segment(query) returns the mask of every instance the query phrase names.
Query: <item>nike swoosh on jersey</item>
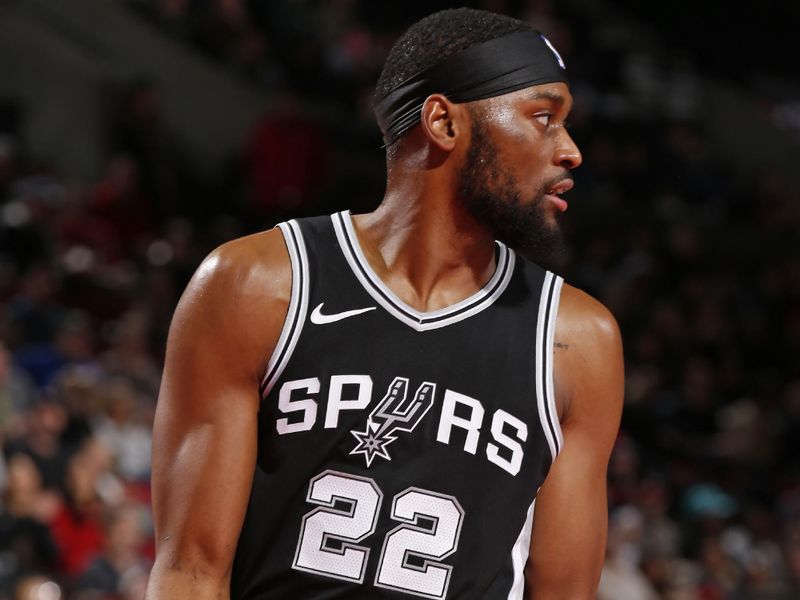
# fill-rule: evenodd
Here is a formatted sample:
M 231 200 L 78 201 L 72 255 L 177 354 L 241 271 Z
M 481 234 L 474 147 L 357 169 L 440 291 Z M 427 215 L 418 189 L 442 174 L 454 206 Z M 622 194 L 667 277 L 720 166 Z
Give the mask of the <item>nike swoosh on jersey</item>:
M 311 313 L 310 318 L 311 322 L 318 325 L 331 323 L 350 317 L 374 310 L 378 307 L 375 306 L 341 312 L 330 314 L 322 314 L 322 308 L 325 303 L 320 303 Z

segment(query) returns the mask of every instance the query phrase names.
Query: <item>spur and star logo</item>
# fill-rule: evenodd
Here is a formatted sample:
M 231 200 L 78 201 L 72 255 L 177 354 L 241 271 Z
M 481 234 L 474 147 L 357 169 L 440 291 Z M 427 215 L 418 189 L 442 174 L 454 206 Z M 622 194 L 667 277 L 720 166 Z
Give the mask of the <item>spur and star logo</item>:
M 425 382 L 419 386 L 411 400 L 408 399 L 408 378 L 395 377 L 386 394 L 368 417 L 365 431 L 351 430 L 351 434 L 357 439 L 357 445 L 349 454 L 363 454 L 368 468 L 377 455 L 386 460 L 392 460 L 386 447 L 397 438 L 397 434 L 403 432 L 408 433 L 414 430 L 433 405 L 436 387 L 435 383 Z

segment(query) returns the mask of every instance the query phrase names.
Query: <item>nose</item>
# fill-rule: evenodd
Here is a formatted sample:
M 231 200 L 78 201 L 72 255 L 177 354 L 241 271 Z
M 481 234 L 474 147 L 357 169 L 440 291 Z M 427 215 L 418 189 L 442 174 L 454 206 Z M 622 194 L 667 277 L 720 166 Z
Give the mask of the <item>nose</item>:
M 562 128 L 557 147 L 554 156 L 554 163 L 557 165 L 567 169 L 573 169 L 579 166 L 582 162 L 582 156 L 580 151 L 572 138 L 566 130 Z

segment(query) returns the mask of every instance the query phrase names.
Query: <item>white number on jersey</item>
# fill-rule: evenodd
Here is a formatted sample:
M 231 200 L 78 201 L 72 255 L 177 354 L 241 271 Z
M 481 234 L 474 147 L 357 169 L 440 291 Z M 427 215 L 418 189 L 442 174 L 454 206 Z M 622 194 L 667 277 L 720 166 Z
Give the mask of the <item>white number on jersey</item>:
M 299 570 L 362 584 L 371 548 L 357 544 L 374 532 L 383 496 L 374 479 L 328 470 L 310 480 L 307 501 L 319 505 L 303 517 L 300 535 L 292 567 Z M 438 562 L 456 552 L 465 513 L 454 497 L 412 487 L 396 495 L 392 503 L 391 518 L 403 523 L 386 534 L 375 580 L 376 586 L 425 597 L 438 599 L 445 598 L 453 566 Z
M 435 599 L 445 598 L 453 566 L 435 562 L 452 554 L 457 548 L 464 515 L 463 509 L 455 498 L 416 488 L 410 488 L 394 497 L 391 517 L 403 523 L 387 534 L 376 579 L 376 586 L 399 590 Z
M 362 583 L 370 549 L 356 544 L 374 532 L 377 519 L 377 513 L 382 500 L 382 494 L 373 480 L 328 470 L 313 478 L 310 482 L 307 501 L 321 506 L 304 515 L 300 536 L 293 563 L 293 568 L 349 581 Z

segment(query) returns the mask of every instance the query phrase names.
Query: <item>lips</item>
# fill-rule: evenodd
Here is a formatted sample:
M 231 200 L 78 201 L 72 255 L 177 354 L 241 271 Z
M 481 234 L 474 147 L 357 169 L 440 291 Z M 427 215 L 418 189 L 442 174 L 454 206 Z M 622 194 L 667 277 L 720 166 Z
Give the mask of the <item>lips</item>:
M 570 190 L 574 187 L 574 181 L 571 179 L 564 179 L 554 186 L 547 190 L 546 194 L 554 195 L 558 195 L 566 192 Z
M 557 209 L 562 212 L 566 211 L 568 206 L 567 202 L 558 196 L 572 189 L 574 185 L 574 181 L 569 178 L 562 180 L 547 190 L 544 197 L 549 201 L 554 204 Z

